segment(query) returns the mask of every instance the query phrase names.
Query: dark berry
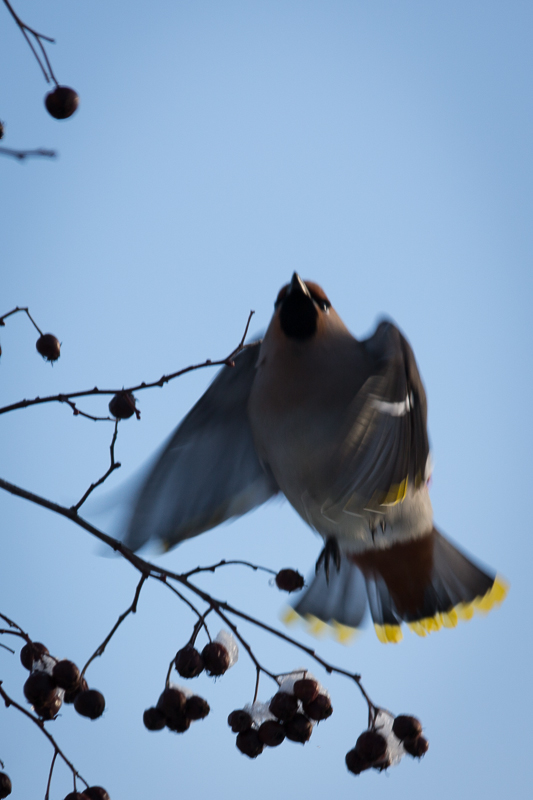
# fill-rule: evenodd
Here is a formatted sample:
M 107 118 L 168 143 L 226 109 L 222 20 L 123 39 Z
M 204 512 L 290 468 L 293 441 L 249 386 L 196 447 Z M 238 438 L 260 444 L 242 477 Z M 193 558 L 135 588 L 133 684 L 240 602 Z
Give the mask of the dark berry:
M 429 742 L 422 736 L 418 736 L 414 738 L 407 738 L 403 740 L 403 746 L 407 753 L 416 758 L 423 758 L 429 747 Z
M 279 589 L 291 593 L 304 587 L 304 578 L 300 573 L 292 569 L 288 568 L 279 571 L 276 576 L 275 581 Z
M 82 677 L 78 686 L 75 690 L 71 691 L 66 691 L 63 699 L 65 703 L 70 704 L 74 703 L 76 698 L 80 692 L 88 691 L 88 685 L 86 680 Z
M 407 738 L 414 738 L 422 733 L 422 725 L 418 719 L 412 716 L 404 715 L 400 715 L 395 718 L 392 728 L 392 730 L 398 739 L 403 740 Z
M 76 792 L 71 792 L 66 796 L 65 796 L 64 800 L 84 800 L 86 799 L 86 795 L 84 793 Z
M 62 704 L 62 698 L 56 690 L 52 695 L 43 705 L 34 705 L 34 710 L 39 717 L 45 721 L 55 719 L 61 708 Z
M 98 718 L 103 714 L 105 707 L 105 699 L 102 693 L 93 689 L 79 692 L 74 701 L 74 709 L 81 715 L 87 717 L 93 720 Z
M 180 690 L 173 687 L 167 687 L 160 696 L 158 701 L 157 706 L 168 718 L 174 715 L 183 713 L 186 699 L 184 694 Z
M 3 138 L 5 129 L 4 126 L 4 124 L 1 120 L 0 123 L 0 140 Z
M 191 721 L 203 719 L 209 714 L 210 710 L 209 705 L 205 699 L 199 696 L 193 695 L 187 699 L 185 706 L 185 714 Z
M 121 391 L 114 395 L 110 402 L 108 407 L 111 414 L 118 419 L 126 419 L 132 417 L 136 410 L 135 399 L 131 392 Z
M 84 789 L 82 797 L 87 798 L 89 800 L 110 800 L 109 793 L 102 787 L 98 786 L 89 787 Z
M 0 800 L 4 800 L 12 791 L 12 784 L 10 779 L 8 775 L 4 772 L 0 772 Z
M 32 642 L 24 645 L 20 652 L 20 659 L 23 666 L 29 671 L 32 669 L 34 661 L 39 660 L 42 655 L 48 655 L 49 651 L 44 644 L 37 642 Z
M 24 694 L 29 703 L 34 706 L 41 706 L 45 705 L 52 700 L 56 686 L 51 676 L 44 672 L 39 671 L 31 673 L 26 681 L 23 688 Z
M 272 697 L 269 706 L 271 713 L 281 721 L 286 721 L 294 717 L 298 710 L 298 700 L 294 695 L 281 691 Z
M 387 743 L 385 738 L 375 730 L 367 730 L 360 735 L 356 743 L 355 749 L 364 761 L 371 765 L 385 756 L 387 749 Z
M 236 740 L 236 746 L 241 752 L 251 758 L 255 758 L 261 754 L 264 748 L 264 744 L 260 739 L 258 733 L 255 729 L 251 728 L 238 734 Z
M 168 729 L 178 733 L 182 733 L 188 730 L 191 723 L 191 719 L 186 716 L 182 713 L 183 714 L 177 714 L 167 719 L 166 725 Z
M 73 89 L 65 86 L 55 86 L 57 87 L 45 96 L 45 106 L 50 115 L 56 119 L 66 119 L 73 115 L 77 109 L 79 104 L 79 96 Z
M 188 644 L 177 652 L 175 660 L 175 667 L 180 676 L 190 679 L 199 676 L 204 668 L 204 663 L 201 655 L 194 646 Z
M 218 676 L 224 674 L 230 666 L 230 656 L 225 646 L 218 642 L 211 642 L 204 647 L 201 656 L 204 662 L 205 668 L 209 675 L 214 676 Z
M 56 361 L 60 356 L 60 348 L 61 346 L 59 340 L 52 334 L 48 333 L 40 336 L 36 343 L 36 349 L 42 357 L 51 362 Z
M 293 718 L 284 724 L 285 734 L 289 740 L 303 744 L 309 740 L 311 736 L 313 727 L 312 722 L 304 715 L 298 712 Z
M 143 721 L 146 728 L 151 731 L 157 731 L 163 729 L 166 724 L 166 720 L 164 712 L 156 707 L 152 707 L 144 711 L 143 717 Z
M 279 746 L 284 740 L 286 735 L 284 727 L 281 723 L 274 720 L 267 720 L 261 724 L 258 730 L 258 735 L 261 742 L 265 745 L 271 747 Z
M 84 789 L 83 793 L 83 797 L 89 800 L 110 800 L 109 794 L 103 787 L 99 786 L 92 786 Z
M 348 770 L 353 773 L 357 775 L 366 770 L 370 768 L 371 765 L 358 753 L 356 749 L 353 749 L 347 753 L 345 759 Z
M 227 720 L 229 725 L 234 733 L 240 733 L 250 729 L 252 726 L 253 721 L 251 715 L 247 712 L 243 710 L 235 710 L 230 713 Z
M 66 660 L 61 660 L 54 665 L 52 673 L 53 678 L 58 686 L 66 691 L 72 692 L 79 687 L 81 679 L 80 672 L 77 666 L 72 661 Z
M 319 693 L 319 686 L 317 680 L 302 678 L 304 679 L 297 680 L 294 684 L 293 691 L 295 696 L 304 703 L 309 703 L 316 699 Z
M 330 717 L 333 712 L 330 698 L 320 693 L 313 701 L 304 704 L 303 709 L 307 716 L 316 721 L 321 721 Z

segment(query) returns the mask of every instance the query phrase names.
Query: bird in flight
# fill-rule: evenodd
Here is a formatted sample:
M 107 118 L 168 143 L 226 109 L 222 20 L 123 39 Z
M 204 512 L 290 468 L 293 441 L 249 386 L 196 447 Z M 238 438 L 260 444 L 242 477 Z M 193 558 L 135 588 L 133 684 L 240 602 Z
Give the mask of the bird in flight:
M 504 600 L 507 589 L 504 579 L 478 566 L 435 528 L 428 488 L 431 465 L 427 428 L 426 396 L 411 346 L 391 321 L 382 321 L 370 338 L 359 341 L 347 329 L 320 286 L 295 274 L 279 292 L 272 319 L 263 339 L 247 346 L 235 359 L 235 366 L 224 366 L 208 389 L 172 434 L 134 499 L 124 543 L 135 551 L 152 538 L 168 549 L 233 517 L 240 516 L 281 492 L 305 522 L 325 540 L 314 578 L 286 619 L 298 616 L 333 626 L 341 640 L 362 622 L 368 604 L 379 640 L 386 642 L 400 641 L 402 621 L 421 636 L 471 617 L 475 611 L 485 612 Z

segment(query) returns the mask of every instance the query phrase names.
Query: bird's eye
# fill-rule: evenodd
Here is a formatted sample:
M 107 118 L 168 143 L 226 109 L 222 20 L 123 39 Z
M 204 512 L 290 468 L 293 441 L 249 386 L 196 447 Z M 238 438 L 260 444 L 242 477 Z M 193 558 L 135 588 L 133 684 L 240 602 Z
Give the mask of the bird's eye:
M 312 298 L 321 310 L 327 313 L 331 305 L 331 304 L 327 297 L 312 290 L 310 290 L 310 294 Z

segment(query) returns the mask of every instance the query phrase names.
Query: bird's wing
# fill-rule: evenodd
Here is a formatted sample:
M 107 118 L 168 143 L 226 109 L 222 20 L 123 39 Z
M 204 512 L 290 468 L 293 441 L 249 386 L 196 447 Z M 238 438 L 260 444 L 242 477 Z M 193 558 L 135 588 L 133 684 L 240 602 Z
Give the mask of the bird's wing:
M 333 510 L 360 513 L 362 509 L 378 511 L 402 501 L 409 487 L 418 488 L 426 481 L 429 455 L 426 396 L 411 347 L 396 326 L 389 322 L 381 322 L 373 336 L 361 343 L 370 358 L 371 374 L 355 397 L 348 411 L 338 463 L 338 471 L 330 498 L 324 511 Z
M 135 500 L 125 537 L 125 544 L 135 551 L 150 539 L 161 541 L 165 549 L 169 549 L 185 539 L 195 536 L 235 516 L 241 515 L 264 502 L 278 492 L 278 488 L 272 476 L 261 466 L 255 450 L 247 414 L 248 399 L 254 376 L 260 341 L 242 351 L 235 359 L 235 367 L 224 366 L 208 389 L 176 429 L 158 457 Z

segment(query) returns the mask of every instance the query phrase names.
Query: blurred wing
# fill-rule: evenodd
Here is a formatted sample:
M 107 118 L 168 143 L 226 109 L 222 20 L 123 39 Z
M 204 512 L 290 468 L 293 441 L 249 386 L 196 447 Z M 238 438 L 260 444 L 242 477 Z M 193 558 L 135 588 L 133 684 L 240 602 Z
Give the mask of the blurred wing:
M 260 342 L 246 349 L 236 357 L 234 367 L 224 366 L 208 389 L 173 433 L 146 479 L 135 502 L 125 536 L 125 544 L 135 551 L 150 539 L 162 541 L 166 550 L 186 539 L 195 536 L 235 516 L 241 515 L 264 502 L 278 492 L 278 488 L 273 478 L 261 465 L 256 454 L 247 415 L 247 404 L 254 377 Z
M 394 324 L 382 321 L 372 337 L 360 343 L 369 355 L 372 366 L 372 373 L 356 396 L 348 413 L 348 425 L 343 441 L 338 477 L 334 485 L 334 489 L 324 511 L 332 510 L 359 513 L 364 509 L 375 510 L 401 502 L 405 498 L 408 487 L 418 488 L 426 481 L 429 452 L 426 397 L 411 347 Z

